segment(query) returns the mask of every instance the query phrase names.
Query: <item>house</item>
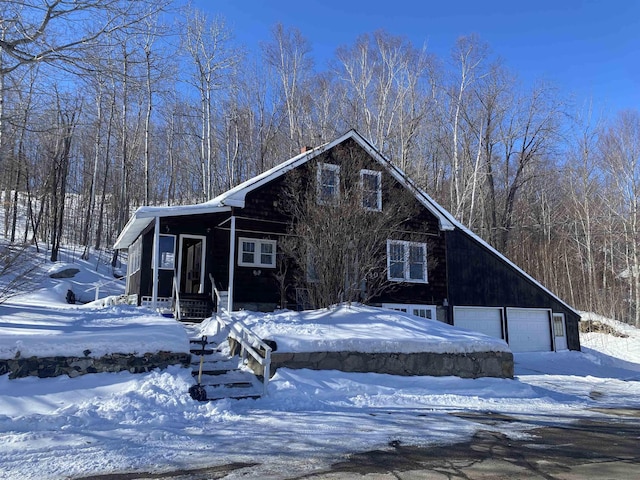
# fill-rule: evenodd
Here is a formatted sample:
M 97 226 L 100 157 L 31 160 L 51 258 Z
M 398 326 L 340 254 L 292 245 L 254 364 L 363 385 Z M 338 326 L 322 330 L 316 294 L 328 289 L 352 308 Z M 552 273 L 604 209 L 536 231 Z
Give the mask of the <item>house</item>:
M 133 214 L 116 241 L 115 249 L 128 249 L 127 294 L 137 295 L 138 303 L 159 308 L 177 308 L 180 317 L 204 317 L 211 308 L 270 310 L 280 307 L 304 308 L 304 290 L 293 286 L 295 274 L 307 268 L 306 279 L 313 282 L 313 266 L 304 258 L 291 258 L 293 270 L 279 275 L 279 260 L 288 256 L 283 246 L 291 236 L 292 215 L 286 205 L 286 192 L 295 177 L 315 199 L 316 203 L 329 211 L 345 184 L 356 185 L 361 189 L 360 206 L 351 210 L 367 215 L 381 215 L 394 209 L 394 199 L 404 195 L 411 208 L 410 213 L 380 247 L 383 271 L 377 274 L 392 288 L 379 290 L 368 297 L 367 304 L 404 311 L 480 332 L 506 340 L 514 352 L 580 349 L 578 330 L 579 314 L 550 291 L 456 220 L 359 134 L 353 129 L 330 143 L 308 150 L 205 203 L 170 207 L 141 207 Z M 360 158 L 356 169 L 349 163 L 355 153 Z

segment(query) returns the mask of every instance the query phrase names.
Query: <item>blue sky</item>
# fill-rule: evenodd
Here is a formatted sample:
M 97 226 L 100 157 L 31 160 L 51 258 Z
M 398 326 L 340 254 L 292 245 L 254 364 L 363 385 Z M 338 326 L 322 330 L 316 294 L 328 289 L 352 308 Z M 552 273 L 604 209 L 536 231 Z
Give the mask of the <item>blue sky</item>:
M 458 36 L 477 33 L 525 84 L 540 79 L 553 81 L 565 96 L 572 95 L 579 104 L 592 97 L 608 114 L 624 109 L 640 109 L 640 1 L 632 0 L 540 0 L 528 2 L 485 0 L 441 1 L 367 0 L 198 0 L 193 4 L 213 15 L 223 15 L 239 43 L 256 52 L 260 43 L 269 39 L 270 28 L 277 22 L 298 28 L 311 43 L 317 67 L 322 70 L 338 46 L 352 44 L 358 35 L 380 29 L 409 38 L 416 46 L 427 45 L 427 49 L 444 59 L 448 59 L 450 50 Z

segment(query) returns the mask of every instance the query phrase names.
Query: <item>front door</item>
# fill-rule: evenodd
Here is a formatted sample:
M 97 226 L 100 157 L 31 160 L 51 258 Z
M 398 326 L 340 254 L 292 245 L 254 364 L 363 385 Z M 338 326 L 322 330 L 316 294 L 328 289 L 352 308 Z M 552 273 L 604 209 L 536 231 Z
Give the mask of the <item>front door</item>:
M 205 262 L 206 242 L 206 237 L 194 235 L 180 235 L 180 254 L 179 261 L 180 283 L 180 293 L 204 293 Z

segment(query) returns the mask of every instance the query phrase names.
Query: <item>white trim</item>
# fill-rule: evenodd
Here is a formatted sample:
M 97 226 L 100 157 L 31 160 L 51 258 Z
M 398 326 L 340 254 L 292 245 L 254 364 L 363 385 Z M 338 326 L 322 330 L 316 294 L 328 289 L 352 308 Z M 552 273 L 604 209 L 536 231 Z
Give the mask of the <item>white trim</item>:
M 228 291 L 227 304 L 227 312 L 233 312 L 234 283 L 235 269 L 235 256 L 236 219 L 235 215 L 231 215 L 230 230 L 230 242 L 229 263 L 228 286 L 227 293 Z
M 159 217 L 155 217 L 155 225 L 153 241 L 152 254 L 152 270 L 153 274 L 152 285 L 152 308 L 155 309 L 157 305 L 158 293 L 158 287 L 159 271 L 158 267 L 159 241 L 159 236 L 160 224 Z
M 182 277 L 182 269 L 183 247 L 184 239 L 194 239 L 202 241 L 202 247 L 200 263 L 200 276 L 199 293 L 204 293 L 205 279 L 206 250 L 206 236 L 186 234 L 180 234 L 178 254 L 178 271 L 179 285 L 178 287 L 180 292 L 183 292 Z
M 380 171 L 365 169 L 361 169 L 360 172 L 361 202 L 363 208 L 368 211 L 382 211 L 382 172 Z M 377 178 L 376 201 L 376 207 L 369 207 L 364 204 L 365 199 L 364 180 L 364 176 L 374 176 Z
M 245 267 L 272 268 L 276 268 L 276 256 L 277 242 L 276 240 L 256 238 L 246 237 L 239 237 L 237 242 L 238 246 L 238 266 Z M 254 252 L 248 252 L 253 254 L 254 260 L 253 262 L 245 262 L 243 258 L 243 243 L 254 243 Z M 270 245 L 273 251 L 269 254 L 272 258 L 272 262 L 268 263 L 262 263 L 261 258 L 262 253 L 261 250 L 263 245 Z
M 554 343 L 554 347 L 555 351 L 563 351 L 568 349 L 567 332 L 566 325 L 566 321 L 564 313 L 559 313 L 554 312 L 552 315 L 552 330 Z M 559 319 L 561 323 L 562 329 L 562 335 L 556 335 L 556 320 Z
M 114 249 L 122 249 L 126 248 L 133 243 L 146 228 L 153 223 L 156 217 L 162 218 L 176 216 L 226 212 L 230 212 L 231 208 L 227 206 L 222 206 L 209 202 L 200 204 L 173 206 L 146 206 L 138 208 L 131 217 L 119 235 L 114 244 Z
M 173 237 L 173 265 L 170 267 L 166 266 L 162 266 L 161 262 L 160 253 L 161 255 L 159 242 L 158 244 L 157 259 L 157 266 L 159 270 L 170 270 L 175 271 L 176 265 L 176 235 L 172 234 L 164 234 L 160 233 L 157 235 L 159 241 L 161 237 Z
M 428 283 L 427 247 L 426 243 L 387 239 L 387 279 L 390 281 L 410 283 Z M 391 270 L 391 245 L 402 245 L 404 250 L 403 253 L 403 277 L 392 277 Z M 410 250 L 414 247 L 420 247 L 422 250 L 423 278 L 418 279 L 410 277 L 411 273 Z

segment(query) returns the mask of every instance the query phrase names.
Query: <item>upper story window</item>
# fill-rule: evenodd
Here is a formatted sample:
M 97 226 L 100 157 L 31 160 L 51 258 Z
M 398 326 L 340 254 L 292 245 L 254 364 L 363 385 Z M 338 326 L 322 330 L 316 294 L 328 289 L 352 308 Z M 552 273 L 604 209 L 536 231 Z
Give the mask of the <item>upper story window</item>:
M 426 244 L 415 242 L 387 240 L 387 265 L 388 279 L 392 281 L 420 283 L 427 283 L 427 265 Z
M 175 267 L 175 236 L 173 235 L 159 234 L 158 257 L 158 268 L 163 269 L 173 270 Z
M 317 173 L 317 199 L 319 204 L 329 204 L 334 203 L 339 199 L 340 193 L 340 167 L 337 165 L 325 163 L 319 163 Z
M 272 268 L 276 268 L 276 240 L 245 238 L 239 238 L 239 239 L 239 246 L 238 265 L 242 266 Z
M 381 171 L 365 170 L 361 170 L 360 175 L 362 198 L 362 205 L 366 210 L 375 211 L 382 211 L 382 199 L 381 176 Z

